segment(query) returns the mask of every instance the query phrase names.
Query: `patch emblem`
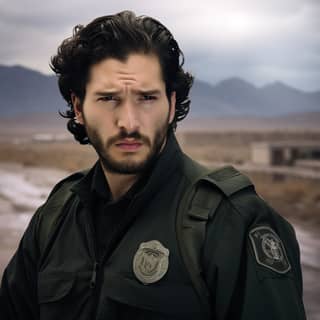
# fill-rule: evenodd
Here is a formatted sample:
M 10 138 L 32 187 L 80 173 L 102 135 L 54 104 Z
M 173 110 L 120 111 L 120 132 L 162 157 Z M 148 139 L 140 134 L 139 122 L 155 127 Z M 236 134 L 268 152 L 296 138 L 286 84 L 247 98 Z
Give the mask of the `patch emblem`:
M 261 226 L 255 228 L 250 231 L 249 235 L 252 245 L 257 263 L 278 273 L 284 274 L 284 273 L 288 272 L 291 268 L 289 261 L 286 254 L 285 249 L 281 240 L 274 230 L 269 227 L 265 226 Z
M 156 240 L 152 240 L 147 242 L 141 243 L 134 257 L 133 262 L 133 270 L 136 277 L 145 285 L 159 281 L 166 273 L 168 269 L 169 263 L 169 250 L 163 246 L 160 242 Z

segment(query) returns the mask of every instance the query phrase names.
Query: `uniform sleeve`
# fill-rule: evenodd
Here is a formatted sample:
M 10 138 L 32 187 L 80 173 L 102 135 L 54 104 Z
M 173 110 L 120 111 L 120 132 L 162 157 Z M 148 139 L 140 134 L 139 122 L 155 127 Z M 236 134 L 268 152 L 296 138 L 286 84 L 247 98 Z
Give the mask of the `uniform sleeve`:
M 37 260 L 39 250 L 36 239 L 36 230 L 38 214 L 36 213 L 31 220 L 21 240 L 18 248 L 5 270 L 2 279 L 0 291 L 0 308 L 1 320 L 16 320 L 25 319 L 31 320 L 38 319 L 37 290 Z
M 213 319 L 223 320 L 232 319 L 251 320 L 255 319 L 300 320 L 306 319 L 302 299 L 301 270 L 298 245 L 292 228 L 267 206 L 256 200 L 251 202 L 246 217 L 229 202 L 225 201 L 221 204 L 213 220 L 208 223 L 203 259 L 205 277 L 211 294 L 211 302 L 213 313 Z

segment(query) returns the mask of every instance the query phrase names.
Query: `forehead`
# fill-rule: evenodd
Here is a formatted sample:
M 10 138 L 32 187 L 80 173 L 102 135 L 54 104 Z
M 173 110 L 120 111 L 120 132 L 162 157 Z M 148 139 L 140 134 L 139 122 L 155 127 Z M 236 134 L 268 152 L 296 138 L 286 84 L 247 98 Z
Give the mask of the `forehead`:
M 115 58 L 107 58 L 94 65 L 90 68 L 87 88 L 96 89 L 118 88 L 122 86 L 137 87 L 145 89 L 157 87 L 157 89 L 161 89 L 165 86 L 162 75 L 160 63 L 158 57 L 152 54 L 130 54 L 126 60 L 122 61 Z

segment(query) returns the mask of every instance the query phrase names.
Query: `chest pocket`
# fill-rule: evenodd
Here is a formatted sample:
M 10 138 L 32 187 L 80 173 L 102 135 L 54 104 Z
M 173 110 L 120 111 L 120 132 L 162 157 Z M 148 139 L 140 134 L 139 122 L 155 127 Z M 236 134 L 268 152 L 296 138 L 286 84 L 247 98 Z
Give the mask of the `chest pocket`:
M 107 308 L 110 303 L 117 304 L 117 319 L 129 319 L 133 320 L 148 319 L 158 320 L 163 319 L 169 320 L 174 319 L 203 319 L 199 302 L 190 284 L 175 283 L 171 283 L 164 281 L 147 285 L 142 284 L 138 280 L 119 274 L 108 271 L 105 275 L 105 282 L 102 288 L 102 297 L 99 309 L 99 315 L 98 319 L 105 319 L 108 312 Z
M 40 314 L 40 319 L 50 320 L 57 319 L 66 319 L 70 320 L 75 319 L 79 320 L 82 319 L 88 319 L 88 315 L 90 311 L 90 300 L 91 292 L 89 287 L 90 273 L 88 272 L 81 273 L 63 272 L 41 272 L 38 276 L 38 298 Z

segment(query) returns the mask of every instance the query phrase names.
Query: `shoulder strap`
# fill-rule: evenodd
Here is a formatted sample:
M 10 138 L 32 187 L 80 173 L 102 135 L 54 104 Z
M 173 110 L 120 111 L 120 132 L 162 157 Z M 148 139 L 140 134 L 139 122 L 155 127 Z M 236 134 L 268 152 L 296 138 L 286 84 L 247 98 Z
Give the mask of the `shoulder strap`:
M 38 229 L 38 240 L 40 252 L 42 256 L 48 241 L 49 237 L 51 233 L 55 226 L 62 216 L 63 210 L 72 198 L 74 194 L 71 190 L 72 186 L 76 184 L 89 170 L 86 170 L 75 174 L 65 179 L 58 183 L 49 196 L 47 201 L 41 208 L 40 212 L 41 216 L 39 220 Z
M 211 313 L 210 300 L 210 294 L 203 277 L 201 263 L 201 254 L 202 248 L 205 238 L 206 225 L 208 220 L 212 219 L 223 198 L 228 198 L 233 194 L 253 184 L 248 178 L 232 167 L 228 166 L 196 177 L 194 181 L 183 197 L 177 213 L 177 235 L 180 252 L 189 273 L 190 279 L 201 303 L 209 318 Z

